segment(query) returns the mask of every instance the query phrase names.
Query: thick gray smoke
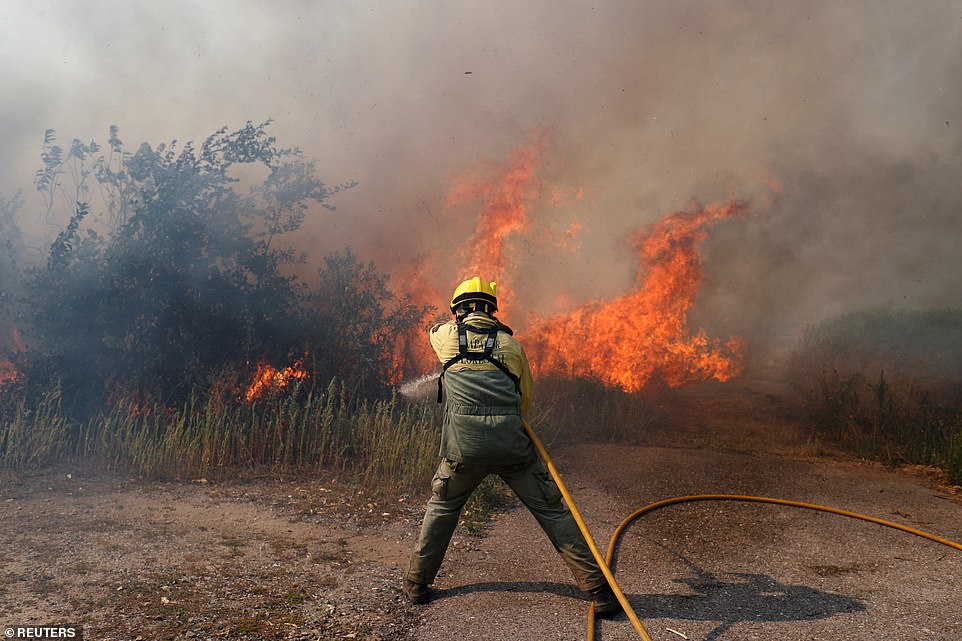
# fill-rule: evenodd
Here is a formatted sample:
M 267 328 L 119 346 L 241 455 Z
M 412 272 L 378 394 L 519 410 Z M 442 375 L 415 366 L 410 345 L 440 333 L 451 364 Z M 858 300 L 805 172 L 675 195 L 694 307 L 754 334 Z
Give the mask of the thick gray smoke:
M 294 243 L 316 259 L 346 244 L 387 271 L 404 269 L 427 254 L 459 246 L 463 225 L 441 214 L 451 183 L 486 162 L 498 162 L 538 132 L 550 132 L 541 178 L 558 198 L 543 198 L 529 215 L 555 234 L 581 221 L 578 252 L 521 243 L 511 249 L 525 277 L 514 296 L 549 302 L 561 288 L 573 301 L 619 293 L 631 280 L 637 263 L 622 241 L 629 230 L 687 206 L 690 200 L 749 199 L 757 206 L 748 219 L 719 223 L 705 247 L 707 278 L 692 319 L 717 335 L 742 335 L 760 344 L 789 335 L 800 326 L 856 307 L 901 305 L 923 307 L 954 305 L 960 300 L 962 224 L 962 9 L 950 0 L 776 3 L 760 1 L 520 2 L 263 2 L 248 0 L 71 3 L 37 0 L 10 3 L 0 24 L 0 192 L 28 191 L 20 225 L 31 235 L 57 233 L 39 222 L 40 204 L 29 191 L 45 129 L 54 128 L 65 147 L 71 138 L 106 140 L 108 125 L 117 124 L 127 145 L 202 139 L 220 127 L 273 118 L 279 145 L 300 147 L 318 161 L 318 174 L 331 183 L 355 178 L 361 185 L 336 197 L 337 212 L 318 212 Z M 461 274 L 427 273 L 426 278 L 445 290 Z M 769 176 L 781 186 L 779 197 L 765 184 Z

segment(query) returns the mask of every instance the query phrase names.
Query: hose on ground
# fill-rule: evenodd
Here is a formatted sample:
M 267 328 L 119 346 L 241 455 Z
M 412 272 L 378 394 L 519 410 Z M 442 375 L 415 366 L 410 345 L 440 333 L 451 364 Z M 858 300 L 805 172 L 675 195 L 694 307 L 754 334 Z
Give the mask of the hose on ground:
M 547 451 L 527 421 L 522 420 L 523 426 L 563 496 L 594 557 L 632 625 L 643 641 L 652 641 L 615 579 L 612 568 L 616 548 L 621 535 L 631 523 L 640 517 L 655 510 L 680 503 L 706 501 L 732 501 L 766 503 L 814 510 L 861 520 L 896 529 L 962 551 L 962 544 L 904 525 L 854 512 L 818 505 L 781 499 L 743 495 L 721 494 L 706 494 L 675 497 L 650 504 L 633 512 L 624 519 L 615 530 L 610 540 L 606 557 L 602 557 L 593 538 L 574 501 L 563 482 Z M 589 610 L 587 639 L 591 641 L 595 638 L 596 620 L 593 603 Z

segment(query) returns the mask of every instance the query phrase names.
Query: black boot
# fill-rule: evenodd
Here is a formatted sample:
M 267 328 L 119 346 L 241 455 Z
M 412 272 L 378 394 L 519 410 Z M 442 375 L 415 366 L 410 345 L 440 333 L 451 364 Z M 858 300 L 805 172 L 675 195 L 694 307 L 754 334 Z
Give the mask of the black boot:
M 590 592 L 591 599 L 594 606 L 594 612 L 597 617 L 602 618 L 610 618 L 622 611 L 622 607 L 610 586 L 606 583 Z
M 423 584 L 417 583 L 405 578 L 402 588 L 403 593 L 411 604 L 416 605 L 422 605 L 428 603 L 430 599 L 430 590 L 428 586 Z

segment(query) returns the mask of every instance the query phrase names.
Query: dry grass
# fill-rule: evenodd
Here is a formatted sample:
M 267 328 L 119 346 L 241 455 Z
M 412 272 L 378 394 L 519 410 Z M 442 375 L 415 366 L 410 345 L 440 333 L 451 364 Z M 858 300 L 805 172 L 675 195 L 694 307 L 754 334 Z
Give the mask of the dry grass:
M 322 467 L 353 478 L 359 483 L 402 491 L 414 489 L 425 483 L 436 461 L 438 411 L 433 406 L 410 404 L 398 396 L 373 402 L 355 398 L 335 379 L 325 388 L 295 388 L 255 406 L 215 398 L 189 402 L 184 408 L 142 407 L 129 402 L 118 402 L 109 413 L 83 423 L 69 420 L 61 410 L 58 391 L 54 389 L 32 410 L 22 402 L 0 427 L 0 467 L 28 468 L 75 458 L 97 462 L 107 471 L 121 471 L 149 478 L 216 478 L 239 469 L 267 468 L 279 471 Z

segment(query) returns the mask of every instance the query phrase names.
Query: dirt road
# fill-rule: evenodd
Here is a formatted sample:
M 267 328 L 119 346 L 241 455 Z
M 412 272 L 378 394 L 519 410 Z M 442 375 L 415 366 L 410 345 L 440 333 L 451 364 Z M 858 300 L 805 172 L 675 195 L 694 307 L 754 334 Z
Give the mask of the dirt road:
M 373 499 L 331 479 L 254 477 L 215 482 L 197 479 L 166 483 L 90 474 L 79 468 L 0 476 L 0 625 L 83 624 L 87 641 L 219 639 L 371 639 L 387 641 L 504 641 L 584 638 L 586 605 L 561 562 L 526 510 L 516 506 L 498 516 L 482 539 L 459 530 L 437 581 L 437 600 L 419 609 L 403 603 L 397 588 L 419 524 L 426 495 Z M 653 639 L 713 641 L 958 641 L 962 634 L 962 552 L 883 527 L 821 513 L 759 504 L 699 503 L 666 508 L 643 518 L 628 531 L 619 549 L 616 575 Z M 591 444 L 552 448 L 555 461 L 603 550 L 619 520 L 636 508 L 669 497 L 699 493 L 752 494 L 827 505 L 902 523 L 962 542 L 962 495 L 921 476 L 860 463 L 805 455 L 805 447 L 777 455 L 759 440 L 772 429 L 767 419 L 753 426 L 742 419 L 749 412 L 727 403 L 741 424 L 732 441 L 708 423 L 686 420 L 693 430 L 668 447 Z M 625 616 L 601 624 L 600 639 L 636 639 Z M 786 434 L 772 434 L 772 442 L 786 443 Z
M 880 526 L 818 512 L 762 504 L 702 503 L 670 507 L 644 517 L 622 538 L 616 570 L 619 582 L 655 641 L 701 640 L 828 641 L 956 641 L 962 638 L 962 552 Z M 839 507 L 908 525 L 962 542 L 962 507 L 957 496 L 910 476 L 865 465 L 791 460 L 771 456 L 678 449 L 593 445 L 564 450 L 556 461 L 602 549 L 620 520 L 637 508 L 660 499 L 696 493 L 753 494 Z M 416 639 L 583 639 L 586 607 L 562 564 L 523 507 L 502 516 L 485 540 L 460 539 L 438 583 L 438 600 L 427 608 Z M 600 639 L 637 639 L 626 616 L 601 624 Z

